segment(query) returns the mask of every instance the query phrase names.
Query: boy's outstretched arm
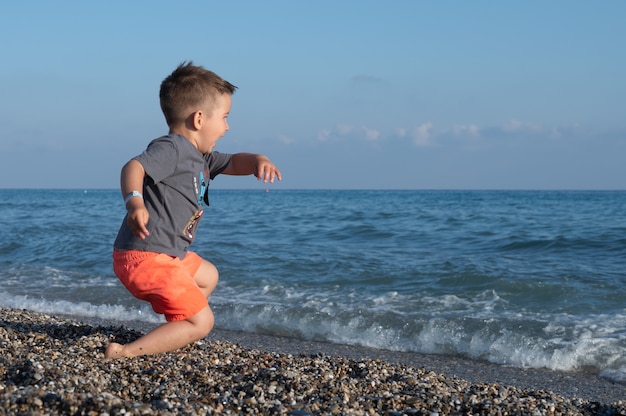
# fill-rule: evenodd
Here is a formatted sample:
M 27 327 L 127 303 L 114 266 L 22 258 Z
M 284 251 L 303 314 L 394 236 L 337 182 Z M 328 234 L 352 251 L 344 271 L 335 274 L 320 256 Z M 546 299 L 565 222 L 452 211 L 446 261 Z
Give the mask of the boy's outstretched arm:
M 233 155 L 229 164 L 222 173 L 230 175 L 248 175 L 252 174 L 259 179 L 266 183 L 268 182 L 273 183 L 275 179 L 280 180 L 282 179 L 280 171 L 269 159 L 269 158 L 261 154 L 243 153 L 238 153 Z
M 128 212 L 127 221 L 130 228 L 134 235 L 139 238 L 144 239 L 150 234 L 146 228 L 149 218 L 149 214 L 144 204 L 143 197 L 132 197 L 126 203 L 126 208 Z M 123 199 L 132 192 L 137 191 L 143 194 L 143 184 L 145 173 L 143 166 L 137 160 L 131 159 L 122 169 L 120 182 Z

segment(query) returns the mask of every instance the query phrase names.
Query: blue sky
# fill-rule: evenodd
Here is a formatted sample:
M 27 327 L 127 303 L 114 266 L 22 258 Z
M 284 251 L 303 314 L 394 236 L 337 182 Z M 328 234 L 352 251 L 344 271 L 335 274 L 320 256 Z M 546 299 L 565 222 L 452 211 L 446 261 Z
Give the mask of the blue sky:
M 0 5 L 0 188 L 117 188 L 121 165 L 144 149 L 150 140 L 168 131 L 158 105 L 158 84 L 182 61 L 189 60 L 213 70 L 240 88 L 233 97 L 229 131 L 216 148 L 223 152 L 253 151 L 269 155 L 285 176 L 276 189 L 626 189 L 626 1 L 449 1 L 189 1 L 22 1 Z M 263 188 L 254 178 L 219 178 L 211 186 L 225 188 Z

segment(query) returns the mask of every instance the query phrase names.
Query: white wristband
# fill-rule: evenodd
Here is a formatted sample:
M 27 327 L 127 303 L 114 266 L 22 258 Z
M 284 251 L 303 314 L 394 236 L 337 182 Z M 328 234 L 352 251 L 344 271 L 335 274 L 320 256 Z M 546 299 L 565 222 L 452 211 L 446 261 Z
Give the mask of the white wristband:
M 124 203 L 127 204 L 130 199 L 134 197 L 139 197 L 143 199 L 143 195 L 138 191 L 136 190 L 134 190 L 128 194 L 125 198 Z

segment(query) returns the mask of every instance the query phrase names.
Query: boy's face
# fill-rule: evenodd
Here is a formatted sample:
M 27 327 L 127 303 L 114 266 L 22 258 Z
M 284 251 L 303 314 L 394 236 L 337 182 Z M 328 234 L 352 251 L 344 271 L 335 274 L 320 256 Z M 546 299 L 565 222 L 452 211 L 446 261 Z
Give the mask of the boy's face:
M 216 100 L 214 109 L 210 113 L 206 111 L 203 112 L 203 119 L 202 126 L 199 131 L 198 150 L 203 153 L 210 153 L 215 146 L 217 141 L 229 130 L 229 126 L 227 120 L 230 111 L 232 100 L 230 94 L 221 94 Z

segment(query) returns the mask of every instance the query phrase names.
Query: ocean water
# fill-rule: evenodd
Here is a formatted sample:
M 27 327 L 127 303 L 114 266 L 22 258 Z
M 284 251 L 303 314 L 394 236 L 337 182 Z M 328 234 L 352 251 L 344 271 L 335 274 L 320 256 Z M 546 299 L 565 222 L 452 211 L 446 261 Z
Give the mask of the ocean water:
M 211 200 L 192 249 L 214 263 L 220 271 L 220 283 L 210 300 L 219 328 L 382 349 L 462 356 L 504 365 L 594 372 L 615 381 L 626 382 L 626 192 L 522 191 L 371 191 L 223 190 L 211 190 Z M 123 321 L 136 320 L 158 323 L 164 321 L 145 303 L 135 300 L 120 284 L 111 269 L 111 246 L 125 211 L 118 190 L 0 190 L 0 306 Z

